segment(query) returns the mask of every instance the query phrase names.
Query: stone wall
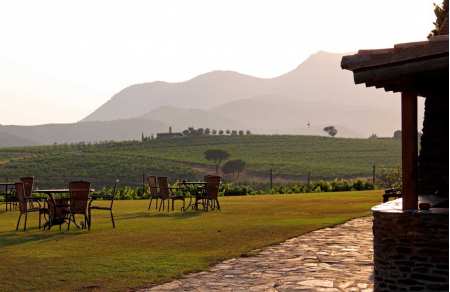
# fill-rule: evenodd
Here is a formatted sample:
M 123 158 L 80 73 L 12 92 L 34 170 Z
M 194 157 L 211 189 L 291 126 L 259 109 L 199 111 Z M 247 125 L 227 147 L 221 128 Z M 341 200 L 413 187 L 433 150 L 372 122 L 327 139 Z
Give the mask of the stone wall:
M 406 212 L 399 210 L 374 210 L 374 222 L 373 226 L 374 240 L 374 273 L 375 291 L 449 291 L 449 255 L 448 210 L 441 210 Z

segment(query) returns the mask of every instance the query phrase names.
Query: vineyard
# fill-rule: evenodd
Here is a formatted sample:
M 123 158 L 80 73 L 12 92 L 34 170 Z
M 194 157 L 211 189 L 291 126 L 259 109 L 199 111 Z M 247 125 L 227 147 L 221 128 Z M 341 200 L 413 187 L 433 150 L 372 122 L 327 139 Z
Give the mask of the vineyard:
M 144 142 L 133 141 L 92 144 L 81 143 L 17 148 L 0 148 L 0 180 L 14 179 L 21 176 L 32 175 L 36 177 L 39 186 L 58 186 L 74 179 L 84 179 L 92 181 L 98 187 L 110 184 L 118 177 L 124 185 L 136 186 L 142 184 L 143 173 L 147 175 L 154 174 L 168 177 L 172 180 L 181 179 L 198 179 L 208 172 L 214 172 L 214 166 L 204 158 L 204 152 L 209 149 L 222 149 L 230 153 L 230 159 L 243 159 L 246 163 L 246 170 L 241 179 L 250 182 L 256 180 L 268 181 L 269 170 L 273 169 L 273 177 L 291 182 L 304 181 L 310 171 L 314 180 L 332 180 L 336 178 L 358 178 L 372 176 L 372 164 L 383 167 L 397 167 L 400 163 L 401 144 L 399 140 L 387 138 L 369 139 L 354 139 L 321 137 L 313 136 L 252 135 L 248 136 L 217 136 L 185 137 L 170 139 L 152 140 Z

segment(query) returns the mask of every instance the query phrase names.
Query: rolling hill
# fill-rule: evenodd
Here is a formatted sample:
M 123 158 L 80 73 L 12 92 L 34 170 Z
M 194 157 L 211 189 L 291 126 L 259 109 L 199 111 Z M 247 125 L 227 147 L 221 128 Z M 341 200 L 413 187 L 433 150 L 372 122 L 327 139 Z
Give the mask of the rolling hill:
M 38 144 L 34 141 L 21 137 L 5 132 L 0 132 L 0 147 L 4 147 L 23 146 L 27 146 L 36 145 Z
M 230 159 L 244 159 L 248 167 L 241 180 L 268 182 L 269 169 L 273 169 L 276 181 L 285 181 L 297 182 L 305 180 L 308 172 L 312 172 L 312 180 L 371 176 L 374 162 L 379 168 L 385 166 L 399 166 L 401 154 L 400 139 L 356 139 L 279 135 L 268 136 L 256 135 L 248 136 L 214 136 L 184 137 L 166 140 L 153 140 L 143 143 L 134 141 L 94 144 L 55 145 L 0 149 L 0 178 L 12 178 L 30 175 L 36 176 L 40 186 L 62 186 L 71 180 L 86 179 L 100 186 L 110 184 L 118 177 L 123 185 L 142 185 L 142 173 L 170 177 L 171 181 L 178 179 L 199 179 L 206 173 L 214 173 L 213 163 L 204 159 L 204 152 L 209 149 L 222 149 L 228 151 L 231 155 Z
M 83 122 L 67 124 L 52 124 L 33 126 L 0 126 L 0 146 L 4 147 L 9 146 L 42 145 L 58 143 L 94 142 L 116 140 L 137 140 L 141 138 L 141 133 L 150 134 L 163 131 L 167 131 L 168 126 L 162 122 L 145 119 L 124 119 L 120 120 L 95 122 Z
M 142 119 L 148 119 L 160 121 L 168 125 L 172 126 L 175 131 L 181 131 L 191 126 L 197 128 L 203 127 L 204 128 L 221 129 L 219 128 L 237 129 L 241 128 L 242 125 L 226 117 L 219 113 L 198 109 L 188 109 L 170 106 L 162 106 L 139 117 Z

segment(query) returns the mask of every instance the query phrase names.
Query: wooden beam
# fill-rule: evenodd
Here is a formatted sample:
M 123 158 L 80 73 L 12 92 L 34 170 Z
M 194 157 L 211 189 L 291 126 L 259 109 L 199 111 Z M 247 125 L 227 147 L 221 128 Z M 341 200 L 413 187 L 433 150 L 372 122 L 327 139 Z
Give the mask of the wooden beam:
M 403 195 L 403 210 L 416 210 L 418 205 L 417 184 L 418 141 L 417 122 L 417 94 L 409 92 L 402 92 L 401 106 L 402 116 L 402 179 L 403 187 L 402 191 Z
M 414 60 L 409 63 L 395 64 L 361 70 L 354 71 L 354 82 L 357 84 L 369 82 L 373 83 L 377 83 L 382 85 L 387 83 L 398 82 L 412 78 L 418 74 L 425 74 L 443 70 L 448 70 L 449 58 L 448 54 L 445 56 L 440 56 L 435 58 Z
M 341 61 L 341 68 L 353 71 L 364 69 L 368 69 L 376 67 L 381 67 L 393 65 L 393 64 L 406 63 L 417 60 L 434 58 L 442 56 L 448 55 L 448 36 L 447 38 L 434 41 L 429 41 L 410 43 L 399 44 L 390 49 L 364 50 L 360 50 L 357 54 L 344 56 Z

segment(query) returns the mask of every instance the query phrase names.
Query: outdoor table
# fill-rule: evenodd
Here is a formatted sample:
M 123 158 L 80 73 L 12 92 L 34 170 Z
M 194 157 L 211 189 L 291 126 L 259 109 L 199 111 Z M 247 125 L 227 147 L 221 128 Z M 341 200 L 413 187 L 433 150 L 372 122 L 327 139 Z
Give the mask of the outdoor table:
M 70 193 L 70 190 L 67 188 L 57 188 L 53 189 L 37 189 L 33 190 L 32 194 L 37 194 L 39 193 L 48 195 L 57 194 L 66 194 Z M 90 189 L 90 192 L 94 192 L 96 190 L 94 189 Z
M 194 209 L 196 208 L 196 204 L 192 204 L 192 198 L 194 197 L 196 202 L 199 197 L 201 192 L 204 188 L 205 188 L 207 183 L 202 181 L 182 181 L 177 184 L 184 186 L 184 187 L 191 186 L 195 187 L 193 196 L 189 196 L 189 201 L 188 205 L 185 209 L 191 208 Z M 185 195 L 185 192 L 183 192 L 183 195 Z M 183 188 L 182 186 L 181 189 Z
M 12 194 L 7 192 L 9 191 L 7 190 L 11 190 L 15 188 L 15 183 L 11 182 L 0 182 L 0 187 L 4 187 L 4 191 L 3 195 L 5 199 L 5 210 L 7 213 L 8 209 L 8 203 L 10 204 L 10 211 L 12 211 L 12 203 L 14 202 L 10 201 L 8 202 L 8 194 Z
M 60 195 L 71 193 L 68 188 L 56 188 L 54 189 L 37 189 L 33 190 L 32 194 L 45 194 L 50 198 L 47 201 L 47 205 L 49 217 L 47 221 L 44 225 L 44 230 L 46 226 L 50 228 L 53 222 L 63 222 L 66 218 L 70 205 L 70 197 Z M 54 198 L 52 194 L 59 194 L 60 196 L 59 198 Z M 54 212 L 50 212 L 50 207 L 54 208 Z M 89 198 L 93 199 L 97 196 L 89 196 Z M 94 189 L 90 189 L 91 193 L 95 191 Z M 74 222 L 75 226 L 80 227 Z

